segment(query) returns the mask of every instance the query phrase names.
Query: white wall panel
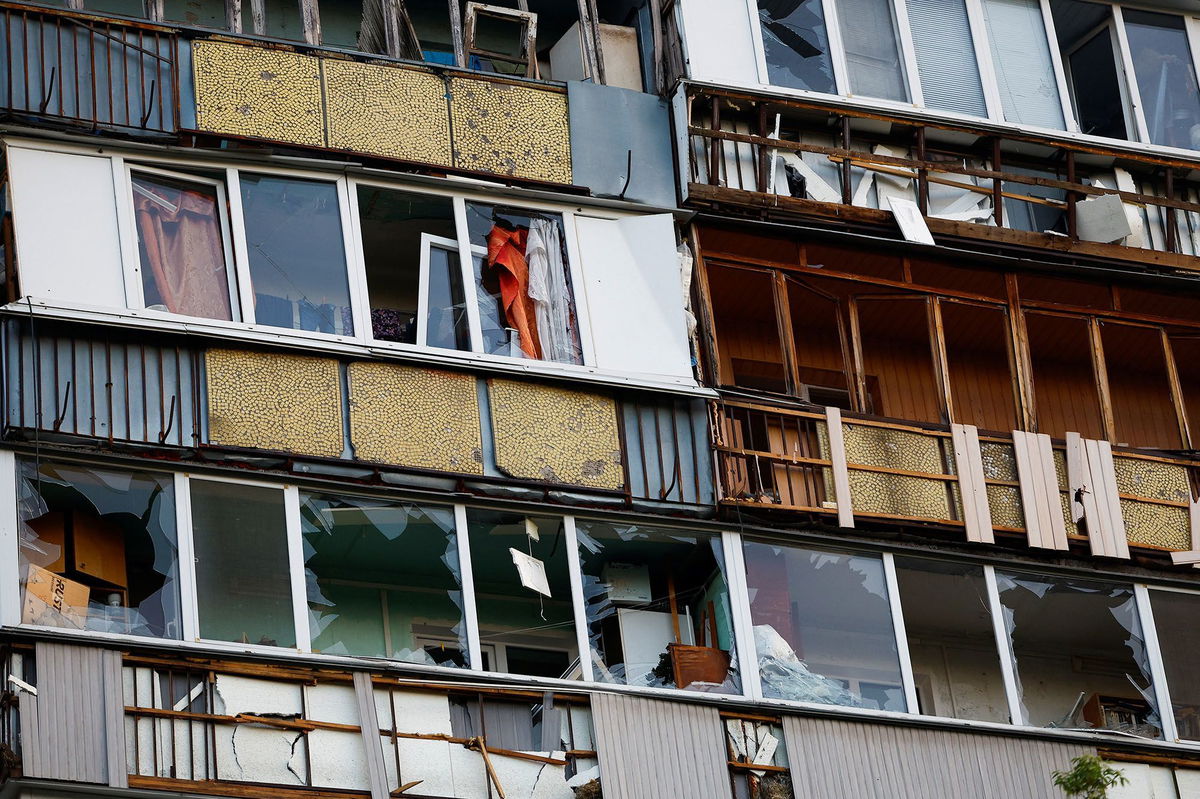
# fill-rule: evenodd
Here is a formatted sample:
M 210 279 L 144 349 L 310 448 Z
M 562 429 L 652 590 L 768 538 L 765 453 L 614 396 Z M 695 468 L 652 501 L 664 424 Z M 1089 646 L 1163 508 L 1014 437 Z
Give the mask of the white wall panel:
M 10 146 L 8 156 L 21 295 L 47 300 L 117 308 L 126 307 L 112 166 L 109 158 L 47 152 Z

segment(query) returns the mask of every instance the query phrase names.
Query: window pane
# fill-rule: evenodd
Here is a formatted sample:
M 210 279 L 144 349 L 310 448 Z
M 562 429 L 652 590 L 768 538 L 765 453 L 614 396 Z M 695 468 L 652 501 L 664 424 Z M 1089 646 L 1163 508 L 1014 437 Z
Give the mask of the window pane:
M 55 463 L 21 461 L 18 500 L 20 527 L 19 565 L 22 588 L 22 623 L 177 639 L 182 638 L 173 482 L 172 476 L 138 471 L 118 471 Z
M 481 645 L 497 652 L 495 670 L 547 677 L 578 677 L 577 661 L 578 652 L 564 530 L 562 518 L 527 517 L 521 514 L 469 509 L 468 516 L 472 568 Z M 539 565 L 545 580 L 539 583 Z
M 461 276 L 457 254 L 456 233 L 452 200 L 440 196 L 397 191 L 361 185 L 357 189 L 361 231 L 374 339 L 416 344 L 421 258 L 428 257 L 430 266 L 428 341 L 429 345 L 469 350 L 469 339 Z M 455 251 L 449 254 L 444 247 L 453 247 Z M 434 236 L 443 246 L 435 246 Z
M 905 711 L 898 653 L 881 559 L 874 556 L 842 554 L 746 540 L 744 546 L 754 639 L 764 697 L 837 705 Z
M 907 102 L 908 96 L 901 61 L 892 4 L 892 0 L 838 0 L 838 15 L 845 51 L 851 94 Z
M 360 49 L 359 37 L 363 22 L 364 13 L 368 3 L 373 3 L 377 0 L 321 0 L 318 7 L 321 25 L 321 37 L 323 45 L 351 49 Z M 386 6 L 380 2 L 381 8 Z
M 734 646 L 732 616 L 720 536 L 580 520 L 577 526 L 590 640 L 596 681 L 622 684 L 675 688 L 710 692 L 737 693 L 740 689 Z
M 578 325 L 561 216 L 486 205 L 467 204 L 470 239 L 476 255 L 473 260 L 485 351 L 489 353 L 567 363 L 582 363 Z
M 1200 672 L 1195 668 L 1196 654 L 1200 649 L 1200 627 L 1195 623 L 1200 614 L 1200 595 L 1151 590 L 1149 594 L 1173 711 L 1176 721 L 1179 738 L 1194 741 L 1200 740 Z
M 1183 18 L 1170 15 L 1131 10 L 1123 13 L 1132 60 L 1151 142 L 1160 145 L 1196 149 L 1200 147 L 1200 94 Z
M 1150 737 L 1161 736 L 1152 699 L 1151 679 L 1131 586 L 1046 576 L 997 572 L 997 580 L 1025 723 L 1037 726 L 1115 729 Z
M 757 0 L 769 81 L 774 85 L 826 93 L 836 93 L 826 25 L 821 0 Z
M 1105 438 L 1093 369 L 1091 340 L 1087 320 L 1027 313 L 1025 317 L 1032 368 L 1036 416 L 1038 431 L 1062 439 L 1068 431 L 1080 433 L 1084 438 Z
M 983 0 L 993 61 L 1005 119 L 1010 122 L 1062 130 L 1065 126 L 1048 39 L 1038 0 Z
M 921 713 L 948 717 L 1005 723 L 1009 721 L 1007 701 L 982 567 L 917 558 L 895 557 L 896 572 L 915 684 Z
M 868 412 L 894 418 L 937 423 L 942 421 L 940 392 L 932 359 L 927 303 L 919 299 L 859 299 L 858 310 L 865 382 L 869 403 Z
M 1008 349 L 1009 328 L 1006 314 L 1000 309 L 949 302 L 941 302 L 941 311 L 950 385 L 954 404 L 955 422 L 974 425 L 986 431 L 1005 432 L 1015 429 L 1017 423 L 1013 386 L 1014 379 L 1009 366 Z
M 132 180 L 144 298 L 147 308 L 198 317 L 231 320 L 230 285 L 220 213 L 223 200 L 216 186 L 174 180 L 154 175 L 133 173 Z
M 716 331 L 720 361 L 718 368 L 721 384 L 785 394 L 787 387 L 774 300 L 774 278 L 770 272 L 707 264 L 712 309 Z
M 907 9 L 913 38 L 919 76 L 925 105 L 932 108 L 986 117 L 987 111 L 966 6 L 964 0 L 907 0 Z
M 454 513 L 453 508 L 372 499 L 301 494 L 301 521 L 305 547 L 306 578 L 313 650 L 333 654 L 369 656 L 440 665 L 464 665 L 460 655 L 466 648 Z
M 1158 329 L 1101 323 L 1101 335 L 1116 436 L 1114 444 L 1162 449 L 1177 449 L 1183 446 L 1167 370 L 1161 333 Z
M 240 178 L 251 278 L 254 289 L 256 322 L 264 325 L 342 335 L 353 335 L 339 204 L 336 184 L 263 175 L 242 174 Z
M 1068 70 L 1077 118 L 1081 132 L 1121 139 L 1128 138 L 1125 111 L 1126 105 L 1123 98 L 1112 25 L 1107 25 L 1096 32 L 1096 26 L 1110 19 L 1109 7 L 1072 0 L 1055 0 L 1052 4 L 1056 31 Z
M 201 638 L 271 646 L 294 647 L 296 642 L 291 593 L 283 491 L 272 488 L 190 479 L 190 488 L 200 633 Z

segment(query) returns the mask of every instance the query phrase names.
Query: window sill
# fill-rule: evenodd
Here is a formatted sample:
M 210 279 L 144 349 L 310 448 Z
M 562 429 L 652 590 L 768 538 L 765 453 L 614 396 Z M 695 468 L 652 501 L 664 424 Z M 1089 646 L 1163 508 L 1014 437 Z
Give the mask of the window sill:
M 587 366 L 529 361 L 501 356 L 362 340 L 350 337 L 268 327 L 244 323 L 185 318 L 147 310 L 116 310 L 91 306 L 66 306 L 47 299 L 25 298 L 0 308 L 11 316 L 63 320 L 217 338 L 224 342 L 274 345 L 334 356 L 352 356 L 402 361 L 439 367 L 473 368 L 492 373 L 566 380 L 580 384 L 635 388 L 710 398 L 717 396 L 715 391 L 700 386 L 693 378 L 614 372 Z

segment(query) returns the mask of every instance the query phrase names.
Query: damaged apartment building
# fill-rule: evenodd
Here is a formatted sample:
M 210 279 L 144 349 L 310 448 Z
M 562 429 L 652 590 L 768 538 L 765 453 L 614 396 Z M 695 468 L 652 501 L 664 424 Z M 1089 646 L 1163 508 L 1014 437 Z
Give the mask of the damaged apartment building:
M 243 799 L 889 799 L 1062 797 L 1053 775 L 1095 756 L 1128 778 L 1111 799 L 1200 798 L 1200 11 L 1192 0 L 364 0 L 0 0 L 0 799 L 239 797 Z

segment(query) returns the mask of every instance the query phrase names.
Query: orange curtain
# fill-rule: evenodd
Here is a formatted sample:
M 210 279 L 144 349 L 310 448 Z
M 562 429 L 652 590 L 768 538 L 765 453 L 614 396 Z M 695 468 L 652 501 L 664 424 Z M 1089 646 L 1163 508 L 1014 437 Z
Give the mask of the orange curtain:
M 525 253 L 529 230 L 522 228 L 510 230 L 497 225 L 488 233 L 488 264 L 497 271 L 500 287 L 502 304 L 508 325 L 519 332 L 521 349 L 530 358 L 541 360 L 541 348 L 535 313 L 535 304 L 528 294 L 529 269 Z
M 172 312 L 197 317 L 228 320 L 232 319 L 224 250 L 215 196 L 203 192 L 169 187 L 141 181 L 134 177 L 142 191 L 134 191 L 136 217 L 144 254 L 143 269 L 148 268 L 157 291 L 167 309 Z

